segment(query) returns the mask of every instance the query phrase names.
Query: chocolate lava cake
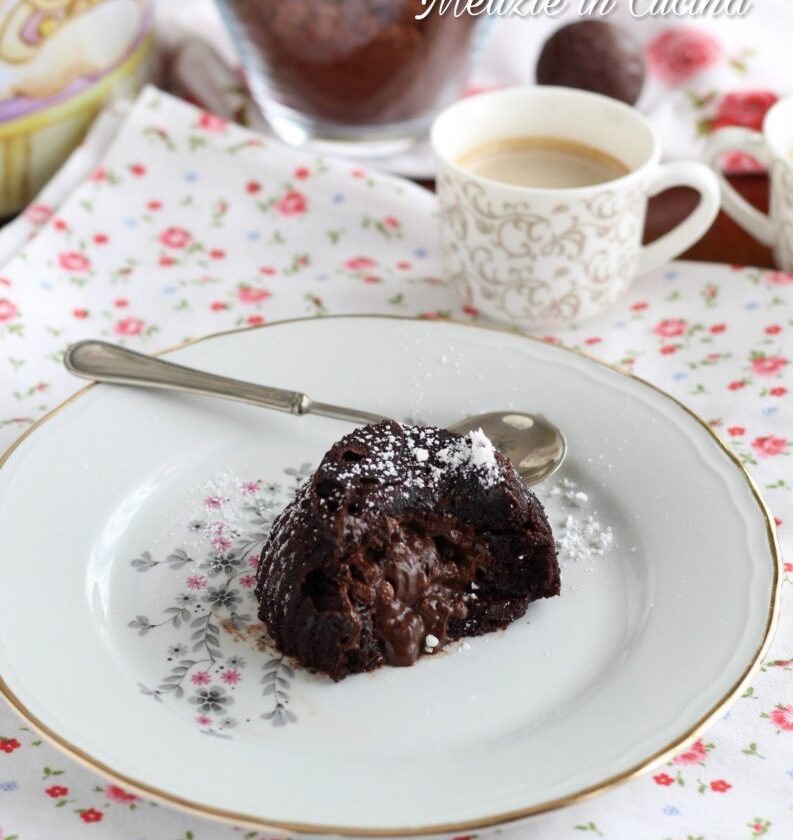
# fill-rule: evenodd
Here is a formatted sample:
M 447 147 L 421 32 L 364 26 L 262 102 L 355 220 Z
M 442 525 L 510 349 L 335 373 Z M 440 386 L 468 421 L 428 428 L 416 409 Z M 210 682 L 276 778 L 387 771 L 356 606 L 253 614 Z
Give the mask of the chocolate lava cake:
M 450 641 L 502 628 L 523 615 L 530 601 L 560 594 L 560 577 L 553 537 L 544 510 L 510 463 L 479 430 L 464 437 L 441 429 L 384 422 L 354 431 L 330 448 L 316 471 L 275 522 L 261 555 L 256 592 L 260 605 L 259 614 L 279 649 L 309 669 L 324 672 L 337 681 L 348 675 L 377 668 L 383 664 L 411 666 L 422 653 L 434 653 Z

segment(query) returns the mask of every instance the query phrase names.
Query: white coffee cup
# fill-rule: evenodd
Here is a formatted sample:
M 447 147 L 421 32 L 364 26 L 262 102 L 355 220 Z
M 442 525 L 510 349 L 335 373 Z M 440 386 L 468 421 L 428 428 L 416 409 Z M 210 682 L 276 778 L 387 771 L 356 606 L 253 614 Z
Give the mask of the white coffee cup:
M 631 283 L 635 275 L 665 264 L 697 241 L 711 225 L 720 207 L 717 177 L 704 164 L 692 162 L 660 163 L 661 151 L 657 135 L 646 119 L 628 105 L 601 95 L 566 88 L 526 86 L 474 95 L 453 105 L 436 118 L 430 135 L 437 162 L 437 191 L 441 208 L 441 233 L 445 274 L 461 291 L 467 303 L 492 318 L 525 328 L 538 328 L 593 316 L 609 306 Z M 561 189 L 516 186 L 474 175 L 458 162 L 463 154 L 482 145 L 519 137 L 555 138 L 586 145 L 620 160 L 629 173 L 603 184 Z M 674 186 L 691 186 L 701 194 L 700 204 L 681 224 L 646 247 L 641 244 L 648 197 Z
M 715 132 L 710 139 L 707 151 L 708 161 L 717 172 L 721 185 L 723 206 L 726 213 L 758 240 L 774 249 L 777 263 L 782 270 L 793 271 L 793 96 L 777 103 L 766 115 L 762 132 L 740 127 L 726 127 Z M 736 191 L 719 170 L 719 162 L 724 152 L 738 150 L 751 154 L 769 168 L 771 187 L 770 215 L 766 215 L 753 207 Z

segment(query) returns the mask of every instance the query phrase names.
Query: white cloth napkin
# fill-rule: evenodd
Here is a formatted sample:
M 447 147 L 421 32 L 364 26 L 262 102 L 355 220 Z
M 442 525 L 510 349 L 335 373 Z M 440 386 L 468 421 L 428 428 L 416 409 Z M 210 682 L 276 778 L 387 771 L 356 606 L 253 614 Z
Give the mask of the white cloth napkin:
M 143 93 L 109 144 L 110 122 L 100 125 L 40 199 L 0 240 L 5 263 L 0 270 L 0 451 L 82 383 L 65 373 L 60 358 L 69 341 L 100 336 L 153 352 L 192 336 L 293 316 L 357 312 L 380 312 L 476 320 L 477 312 L 463 309 L 442 279 L 435 230 L 433 196 L 412 184 L 353 165 L 287 149 L 150 88 Z M 568 327 L 548 339 L 565 341 L 638 373 L 683 400 L 713 426 L 751 470 L 780 521 L 783 548 L 792 556 L 790 459 L 792 419 L 793 274 L 679 262 L 638 280 L 625 298 L 597 320 Z M 509 836 L 542 840 L 651 840 L 785 838 L 793 836 L 790 792 L 793 781 L 793 627 L 789 595 L 793 564 L 787 564 L 781 624 L 773 646 L 747 692 L 696 744 L 668 763 L 601 796 L 504 831 Z M 98 840 L 211 840 L 262 837 L 138 799 L 42 742 L 9 708 L 0 703 L 0 839 L 91 838 Z

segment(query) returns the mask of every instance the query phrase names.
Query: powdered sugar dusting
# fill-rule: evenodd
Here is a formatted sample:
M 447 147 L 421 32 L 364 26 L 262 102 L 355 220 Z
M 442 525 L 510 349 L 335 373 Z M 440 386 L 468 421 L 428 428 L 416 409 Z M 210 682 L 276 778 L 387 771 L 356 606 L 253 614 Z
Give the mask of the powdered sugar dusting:
M 500 473 L 494 446 L 482 430 L 478 429 L 459 439 L 437 453 L 437 459 L 451 470 L 471 470 L 481 479 L 484 486 L 491 487 L 498 482 Z
M 470 459 L 472 466 L 483 471 L 490 484 L 495 483 L 498 479 L 499 469 L 494 447 L 481 428 L 470 433 L 466 440 L 470 441 Z
M 376 478 L 386 483 L 398 482 L 407 490 L 411 488 L 427 488 L 438 484 L 445 475 L 464 473 L 474 476 L 486 487 L 491 487 L 498 483 L 501 476 L 494 446 L 481 429 L 442 445 L 438 430 L 432 427 L 401 425 L 402 436 L 390 429 L 379 428 L 376 433 L 361 428 L 357 433 L 362 443 L 371 446 L 371 454 L 345 463 L 335 474 L 340 481 L 349 482 L 362 478 Z M 397 462 L 404 464 L 405 453 L 409 456 L 408 463 L 415 462 L 415 469 L 408 469 L 406 473 L 397 468 Z
M 270 482 L 259 480 L 244 480 L 229 470 L 217 472 L 193 491 L 198 500 L 198 511 L 186 525 L 187 532 L 182 547 L 188 554 L 199 555 L 205 551 L 208 540 L 215 552 L 217 564 L 245 561 L 248 553 L 257 557 L 274 520 L 294 497 L 296 491 L 311 473 L 311 465 L 305 463 L 297 467 L 284 470 L 286 481 Z
M 576 482 L 568 478 L 562 478 L 559 482 L 545 491 L 546 498 L 560 500 L 565 510 L 562 519 L 554 525 L 553 530 L 560 559 L 585 564 L 604 556 L 613 543 L 614 535 L 612 527 L 601 522 L 596 512 L 589 510 L 590 502 L 588 494 L 580 489 Z
M 603 526 L 593 514 L 589 514 L 582 520 L 570 515 L 566 516 L 561 526 L 557 531 L 556 542 L 559 551 L 565 558 L 580 562 L 587 562 L 599 557 L 603 556 L 613 541 L 613 533 L 610 526 Z

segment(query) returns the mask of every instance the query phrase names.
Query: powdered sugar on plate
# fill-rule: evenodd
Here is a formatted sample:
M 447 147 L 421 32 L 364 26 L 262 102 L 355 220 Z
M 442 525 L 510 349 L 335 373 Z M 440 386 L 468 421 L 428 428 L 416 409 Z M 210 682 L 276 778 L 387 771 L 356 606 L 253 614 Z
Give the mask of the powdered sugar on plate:
M 311 466 L 306 463 L 296 467 L 286 469 L 283 481 L 268 482 L 260 480 L 245 480 L 229 471 L 218 472 L 193 491 L 198 503 L 198 511 L 187 525 L 187 533 L 183 545 L 184 550 L 197 556 L 203 553 L 207 539 L 219 556 L 244 554 L 246 550 L 255 548 L 259 550 L 275 518 L 293 498 L 296 491 L 311 472 Z
M 604 556 L 612 544 L 615 537 L 611 526 L 602 522 L 595 511 L 591 510 L 590 499 L 587 493 L 582 490 L 576 482 L 569 478 L 562 478 L 542 494 L 546 500 L 558 500 L 562 507 L 562 516 L 560 520 L 552 523 L 554 535 L 560 559 L 585 564 Z
M 603 526 L 593 514 L 589 514 L 583 519 L 578 519 L 572 515 L 567 515 L 556 533 L 556 543 L 560 553 L 565 559 L 573 560 L 579 562 L 587 562 L 599 557 L 603 556 L 613 541 L 613 533 L 610 526 Z

